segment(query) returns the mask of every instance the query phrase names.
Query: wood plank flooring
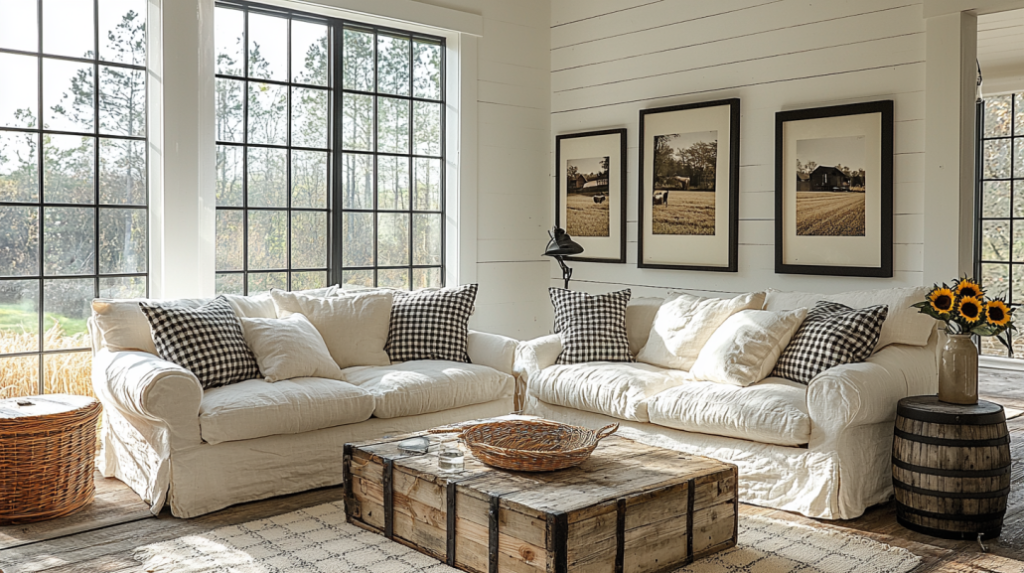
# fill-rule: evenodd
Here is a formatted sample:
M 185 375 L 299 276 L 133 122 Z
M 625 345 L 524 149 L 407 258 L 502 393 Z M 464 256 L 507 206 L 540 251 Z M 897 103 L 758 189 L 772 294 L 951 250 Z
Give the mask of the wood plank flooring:
M 118 481 L 97 476 L 97 500 L 86 510 L 75 515 L 37 524 L 0 527 L 0 573 L 31 573 L 44 571 L 58 573 L 145 573 L 133 557 L 133 550 L 139 546 L 343 499 L 342 487 L 326 488 L 242 505 L 190 520 L 175 519 L 166 509 L 160 516 L 153 516 L 135 494 Z M 1024 573 L 1024 415 L 1007 422 L 1011 433 L 1013 457 L 1011 494 L 1003 534 L 997 539 L 986 543 L 990 552 L 982 552 L 977 542 L 943 540 L 911 532 L 896 523 L 894 506 L 892 502 L 871 508 L 859 519 L 848 521 L 821 521 L 786 512 L 741 504 L 740 514 L 760 515 L 863 535 L 884 543 L 906 548 L 925 559 L 914 573 L 974 573 L 987 572 Z M 1013 408 L 1024 409 L 1024 374 L 985 369 L 980 385 L 982 397 Z

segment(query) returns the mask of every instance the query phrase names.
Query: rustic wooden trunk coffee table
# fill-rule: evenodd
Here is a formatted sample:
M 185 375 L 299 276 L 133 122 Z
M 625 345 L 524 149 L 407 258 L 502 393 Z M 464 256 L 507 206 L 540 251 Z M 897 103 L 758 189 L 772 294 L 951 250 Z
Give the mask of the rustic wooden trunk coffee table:
M 649 572 L 668 571 L 737 544 L 737 466 L 727 463 L 642 444 L 615 435 L 603 440 L 588 461 L 573 469 L 544 473 L 511 472 L 484 465 L 466 451 L 465 471 L 445 475 L 437 466 L 437 447 L 453 435 L 418 433 L 347 445 L 343 453 L 347 521 L 411 547 L 462 570 L 482 573 L 581 572 Z M 429 435 L 432 447 L 426 455 L 401 454 L 397 443 L 414 436 Z

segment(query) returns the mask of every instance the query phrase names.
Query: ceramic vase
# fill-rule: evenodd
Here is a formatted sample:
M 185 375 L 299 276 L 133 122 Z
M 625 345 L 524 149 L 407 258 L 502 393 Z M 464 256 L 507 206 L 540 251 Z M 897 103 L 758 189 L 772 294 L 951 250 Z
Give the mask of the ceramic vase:
M 978 350 L 970 334 L 947 334 L 941 357 L 939 368 L 939 401 L 955 404 L 978 404 Z

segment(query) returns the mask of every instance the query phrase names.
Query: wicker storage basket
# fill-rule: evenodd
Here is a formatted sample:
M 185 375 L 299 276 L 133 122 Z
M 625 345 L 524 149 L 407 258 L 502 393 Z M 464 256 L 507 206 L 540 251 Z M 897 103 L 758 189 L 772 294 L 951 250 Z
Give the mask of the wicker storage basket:
M 595 431 L 590 429 L 543 420 L 508 420 L 482 423 L 469 426 L 432 429 L 431 433 L 460 432 L 460 436 L 474 455 L 485 464 L 513 471 L 539 472 L 560 470 L 578 465 L 588 459 L 600 440 L 613 434 L 618 428 L 618 424 L 612 424 Z
M 19 406 L 16 399 L 0 400 L 0 524 L 25 523 L 44 520 L 67 515 L 81 509 L 93 500 L 97 421 L 101 410 L 100 404 L 92 398 L 68 395 L 46 395 L 27 398 L 33 405 Z

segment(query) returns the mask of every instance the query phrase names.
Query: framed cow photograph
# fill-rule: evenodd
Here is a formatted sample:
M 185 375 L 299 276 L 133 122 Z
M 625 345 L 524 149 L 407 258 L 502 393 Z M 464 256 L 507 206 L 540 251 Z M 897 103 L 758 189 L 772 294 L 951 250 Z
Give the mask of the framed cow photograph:
M 737 272 L 740 104 L 738 98 L 643 110 L 639 113 L 640 135 L 638 213 L 640 224 L 638 236 L 638 267 L 649 268 Z
M 561 135 L 556 137 L 556 226 L 564 229 L 584 250 L 582 255 L 564 257 L 568 260 L 591 262 L 626 263 L 626 128 Z
M 775 221 L 776 273 L 878 277 L 893 277 L 893 101 L 887 100 L 846 105 L 778 112 L 776 116 Z

